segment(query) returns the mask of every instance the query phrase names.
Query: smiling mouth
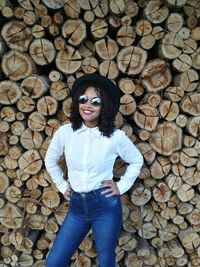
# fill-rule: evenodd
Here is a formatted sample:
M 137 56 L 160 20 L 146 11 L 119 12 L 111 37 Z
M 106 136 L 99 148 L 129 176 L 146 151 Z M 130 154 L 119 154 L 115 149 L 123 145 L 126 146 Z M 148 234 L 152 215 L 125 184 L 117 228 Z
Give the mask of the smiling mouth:
M 83 110 L 83 113 L 87 115 L 89 115 L 93 113 L 93 111 L 91 110 Z

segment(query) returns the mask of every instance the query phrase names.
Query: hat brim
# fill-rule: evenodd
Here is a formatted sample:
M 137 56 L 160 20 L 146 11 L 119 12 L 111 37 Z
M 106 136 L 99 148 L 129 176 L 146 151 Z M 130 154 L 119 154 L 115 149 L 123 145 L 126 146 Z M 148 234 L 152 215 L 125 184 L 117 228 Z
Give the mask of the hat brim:
M 106 91 L 105 92 L 113 103 L 115 110 L 115 114 L 118 112 L 120 104 L 120 91 L 118 87 L 110 80 L 104 76 L 103 76 L 99 74 L 86 74 L 77 79 L 73 84 L 71 93 L 72 99 L 78 92 L 79 88 L 81 88 L 85 85 L 83 84 L 94 84 L 98 87 L 99 86 L 102 90 Z

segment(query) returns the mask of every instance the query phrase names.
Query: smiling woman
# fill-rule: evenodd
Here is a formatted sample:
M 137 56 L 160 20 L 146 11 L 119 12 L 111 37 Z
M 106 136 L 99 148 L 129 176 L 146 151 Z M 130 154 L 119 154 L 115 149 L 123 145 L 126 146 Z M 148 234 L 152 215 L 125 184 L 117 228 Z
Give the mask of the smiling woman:
M 88 128 L 96 127 L 98 123 L 101 109 L 101 100 L 98 96 L 96 89 L 93 87 L 88 87 L 85 92 L 85 95 L 80 96 L 78 102 L 79 100 L 79 113 L 83 120 L 83 122 Z
M 139 173 L 143 163 L 143 159 L 140 153 L 129 138 L 120 129 L 115 129 L 114 122 L 115 117 L 119 109 L 120 101 L 120 93 L 118 87 L 104 76 L 94 74 L 90 74 L 81 77 L 72 85 L 72 99 L 70 123 L 62 126 L 55 133 L 46 154 L 45 163 L 47 169 L 53 180 L 60 191 L 69 202 L 69 206 L 68 213 L 60 229 L 46 262 L 46 267 L 56 267 L 54 266 L 66 267 L 70 262 L 71 257 L 91 228 L 93 232 L 96 247 L 98 255 L 99 266 L 104 267 L 115 267 L 115 250 L 122 223 L 122 211 L 120 195 L 126 192 L 133 184 Z M 117 157 L 121 157 L 128 165 L 125 173 L 117 183 L 113 179 L 113 167 Z M 64 152 L 67 163 L 68 175 L 68 181 L 66 181 L 58 163 L 59 159 Z

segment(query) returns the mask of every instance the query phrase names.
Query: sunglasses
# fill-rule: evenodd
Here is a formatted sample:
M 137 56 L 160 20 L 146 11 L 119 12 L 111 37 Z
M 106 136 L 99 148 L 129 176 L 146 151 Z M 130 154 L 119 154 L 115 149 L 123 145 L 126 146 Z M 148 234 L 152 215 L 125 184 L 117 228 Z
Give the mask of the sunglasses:
M 90 101 L 91 105 L 96 106 L 100 106 L 102 103 L 101 99 L 98 97 L 94 97 L 94 98 L 90 100 L 89 99 L 86 95 L 83 95 L 79 96 L 78 100 L 79 104 L 85 104 L 89 101 Z

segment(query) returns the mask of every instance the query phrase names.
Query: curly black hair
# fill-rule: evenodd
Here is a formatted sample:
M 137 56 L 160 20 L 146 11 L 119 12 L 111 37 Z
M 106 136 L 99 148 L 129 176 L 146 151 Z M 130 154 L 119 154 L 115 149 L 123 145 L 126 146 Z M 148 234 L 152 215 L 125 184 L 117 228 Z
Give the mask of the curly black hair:
M 82 118 L 79 113 L 79 104 L 78 99 L 80 95 L 84 94 L 84 93 L 88 87 L 93 87 L 96 89 L 97 93 L 101 99 L 102 103 L 102 105 L 100 113 L 99 121 L 98 125 L 99 129 L 103 136 L 110 137 L 113 133 L 115 129 L 114 121 L 115 117 L 115 111 L 113 103 L 110 99 L 107 93 L 103 89 L 98 86 L 98 88 L 95 84 L 95 81 L 94 83 L 88 82 L 90 83 L 85 83 L 81 86 L 79 88 L 76 93 L 72 99 L 71 110 L 71 114 L 69 119 L 72 124 L 72 127 L 74 131 L 80 128 L 83 122 Z

